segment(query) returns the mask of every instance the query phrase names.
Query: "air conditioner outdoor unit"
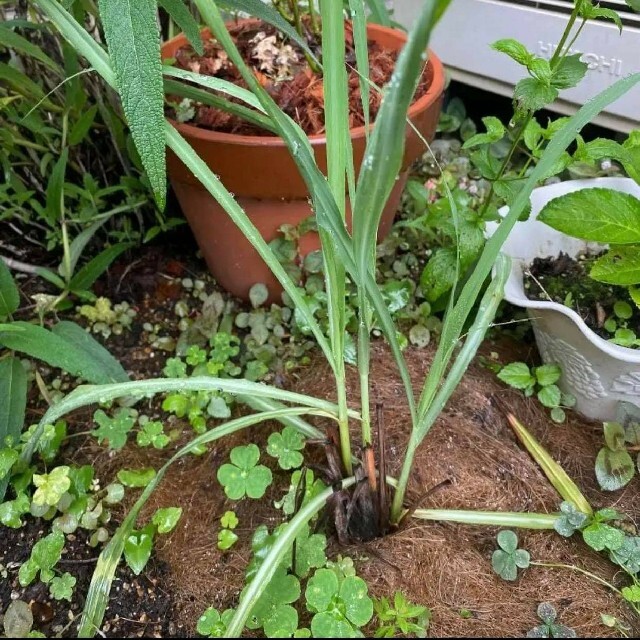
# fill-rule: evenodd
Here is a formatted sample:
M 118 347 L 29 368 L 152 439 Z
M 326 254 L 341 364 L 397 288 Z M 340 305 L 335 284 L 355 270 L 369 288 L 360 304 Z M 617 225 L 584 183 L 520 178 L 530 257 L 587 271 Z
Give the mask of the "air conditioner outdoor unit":
M 489 45 L 501 38 L 516 38 L 539 56 L 551 57 L 573 7 L 573 0 L 454 0 L 433 34 L 431 46 L 448 68 L 453 78 L 467 84 L 505 95 L 511 95 L 513 86 L 522 77 L 522 68 L 505 55 L 492 50 Z M 623 0 L 603 0 L 599 6 L 615 9 L 620 13 L 624 27 L 622 36 L 614 23 L 597 20 L 586 24 L 574 50 L 583 54 L 582 59 L 589 64 L 590 71 L 578 87 L 563 92 L 552 108 L 561 113 L 569 114 L 616 80 L 630 73 L 640 71 L 640 14 L 633 12 Z M 619 131 L 629 131 L 640 126 L 640 93 L 636 90 L 628 93 L 609 107 L 598 119 L 598 123 Z M 425 0 L 394 0 L 394 19 L 409 28 Z

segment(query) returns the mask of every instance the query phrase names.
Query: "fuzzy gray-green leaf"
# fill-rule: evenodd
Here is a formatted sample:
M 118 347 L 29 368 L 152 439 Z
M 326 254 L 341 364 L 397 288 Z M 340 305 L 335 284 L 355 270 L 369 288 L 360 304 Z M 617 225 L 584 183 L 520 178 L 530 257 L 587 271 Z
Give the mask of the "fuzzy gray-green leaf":
M 99 5 L 110 57 L 123 107 L 133 138 L 160 207 L 164 208 L 166 189 L 166 177 L 162 71 L 160 55 L 160 36 L 157 21 L 157 8 L 155 0 L 100 0 Z

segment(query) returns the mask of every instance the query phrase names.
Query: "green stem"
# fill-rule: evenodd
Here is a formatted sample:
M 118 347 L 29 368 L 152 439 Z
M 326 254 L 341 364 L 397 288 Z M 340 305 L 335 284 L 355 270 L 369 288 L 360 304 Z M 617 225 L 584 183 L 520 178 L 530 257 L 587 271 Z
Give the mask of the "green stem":
M 574 565 L 559 563 L 554 563 L 535 561 L 531 561 L 529 565 L 548 568 L 561 568 L 571 570 L 582 574 L 592 579 L 602 585 L 608 588 L 620 596 L 622 592 L 605 580 L 598 576 L 586 570 Z
M 433 521 L 444 521 L 470 525 L 510 527 L 538 530 L 553 530 L 559 516 L 554 514 L 527 513 L 513 512 L 499 512 L 464 510 L 430 509 L 417 509 L 411 514 L 414 518 Z

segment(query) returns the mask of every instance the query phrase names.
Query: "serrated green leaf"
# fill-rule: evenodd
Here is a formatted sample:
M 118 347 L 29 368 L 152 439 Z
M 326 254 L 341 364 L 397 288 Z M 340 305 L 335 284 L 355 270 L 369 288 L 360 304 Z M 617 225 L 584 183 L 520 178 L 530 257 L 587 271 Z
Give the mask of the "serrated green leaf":
M 528 67 L 534 57 L 532 53 L 529 52 L 525 45 L 514 39 L 502 39 L 495 42 L 491 45 L 492 48 L 507 55 L 519 64 Z
M 464 143 L 463 148 L 472 148 L 484 144 L 489 144 L 497 142 L 503 138 L 506 133 L 506 129 L 500 120 L 493 116 L 489 116 L 482 119 L 486 129 L 486 133 L 479 133 L 471 137 Z
M 592 267 L 589 276 L 595 280 L 609 284 L 628 286 L 640 284 L 640 252 L 636 246 L 620 246 L 611 249 L 597 260 Z
M 517 389 L 525 389 L 534 385 L 536 381 L 535 377 L 531 373 L 530 369 L 524 362 L 515 362 L 509 364 L 502 368 L 498 374 L 498 378 L 510 386 Z
M 33 496 L 33 504 L 40 506 L 46 505 L 55 506 L 59 502 L 63 495 L 71 487 L 71 481 L 68 474 L 70 470 L 68 466 L 60 466 L 55 468 L 49 473 L 41 474 L 43 475 L 34 474 L 33 479 L 33 483 L 37 488 Z
M 547 85 L 537 78 L 526 78 L 517 82 L 514 92 L 514 98 L 519 108 L 528 111 L 536 111 L 554 102 L 558 95 L 558 91 L 555 87 Z
M 552 199 L 539 213 L 538 220 L 563 233 L 589 241 L 618 245 L 640 243 L 640 200 L 631 195 L 611 189 L 595 188 L 586 188 Z
M 154 0 L 99 0 L 99 7 L 111 62 L 124 111 L 137 149 L 146 171 L 160 209 L 164 209 L 166 190 L 165 144 L 164 129 L 164 97 L 160 51 L 160 34 L 157 19 L 157 6 Z
M 544 387 L 538 391 L 537 396 L 542 405 L 548 408 L 554 408 L 558 407 L 561 401 L 561 391 L 555 384 L 551 384 Z
M 544 386 L 555 384 L 560 379 L 562 371 L 560 367 L 556 364 L 547 364 L 536 367 L 534 372 L 539 385 Z
M 558 65 L 553 71 L 551 82 L 553 86 L 559 89 L 567 89 L 577 86 L 585 76 L 588 69 L 588 65 L 580 59 L 582 54 L 579 53 L 565 56 L 561 59 Z

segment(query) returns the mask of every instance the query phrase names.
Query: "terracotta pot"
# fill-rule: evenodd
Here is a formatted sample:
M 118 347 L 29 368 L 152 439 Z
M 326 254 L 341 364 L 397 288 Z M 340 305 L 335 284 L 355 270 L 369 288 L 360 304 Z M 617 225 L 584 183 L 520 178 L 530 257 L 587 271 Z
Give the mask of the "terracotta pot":
M 279 228 L 284 224 L 296 225 L 309 216 L 308 190 L 284 141 L 277 136 L 249 136 L 221 133 L 170 120 L 238 201 L 264 238 L 269 241 L 277 237 Z M 247 299 L 249 290 L 254 283 L 266 283 L 272 302 L 280 298 L 281 287 L 264 262 L 222 208 L 178 158 L 170 150 L 167 161 L 170 182 L 212 274 L 225 289 L 240 298 Z M 414 103 L 409 110 L 409 118 L 427 141 L 433 138 L 439 117 L 444 87 L 444 69 L 438 57 L 430 52 L 426 72 L 429 82 L 428 92 Z M 408 125 L 406 144 L 402 170 L 384 210 L 379 231 L 379 239 L 383 239 L 390 230 L 410 166 L 424 151 L 424 144 Z M 406 41 L 406 35 L 401 31 L 372 24 L 368 26 L 368 37 L 387 49 L 400 50 Z M 356 171 L 362 162 L 366 145 L 365 126 L 350 130 Z M 313 135 L 309 137 L 319 168 L 326 173 L 326 139 L 324 135 Z M 162 59 L 174 57 L 176 51 L 188 42 L 182 33 L 162 45 Z M 304 255 L 320 247 L 317 233 L 309 232 L 300 241 L 300 253 Z M 206 28 L 202 33 L 205 39 L 211 36 Z

